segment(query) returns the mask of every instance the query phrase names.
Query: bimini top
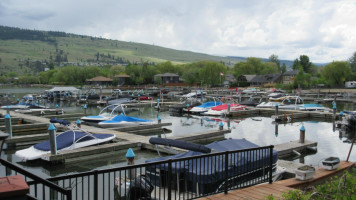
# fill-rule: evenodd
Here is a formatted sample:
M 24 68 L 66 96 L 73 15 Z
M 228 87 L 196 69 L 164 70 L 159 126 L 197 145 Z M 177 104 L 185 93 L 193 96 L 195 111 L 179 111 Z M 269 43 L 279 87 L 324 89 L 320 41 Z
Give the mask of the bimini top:
M 153 120 L 148 120 L 134 117 L 119 115 L 118 115 L 113 118 L 113 119 L 105 121 L 99 122 L 102 123 L 106 123 L 121 122 L 123 121 L 128 122 L 150 122 Z
M 111 134 L 91 134 L 83 132 L 79 132 L 70 130 L 65 132 L 64 132 L 56 137 L 57 150 L 60 150 L 69 147 L 75 143 L 76 143 L 97 139 L 103 139 L 108 138 L 114 136 Z M 39 150 L 46 151 L 51 151 L 50 142 L 49 140 L 34 145 L 34 148 Z
M 203 108 L 209 108 L 215 106 L 221 105 L 223 103 L 214 101 L 210 101 L 205 103 L 204 103 L 201 105 L 200 106 L 196 106 L 196 107 Z

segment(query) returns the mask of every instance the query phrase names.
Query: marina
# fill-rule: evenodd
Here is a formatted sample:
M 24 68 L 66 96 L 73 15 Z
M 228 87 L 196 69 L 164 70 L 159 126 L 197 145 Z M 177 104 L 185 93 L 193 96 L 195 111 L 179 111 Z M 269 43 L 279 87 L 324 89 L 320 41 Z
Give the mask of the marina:
M 83 121 L 79 122 L 81 117 L 99 113 L 102 107 L 92 106 L 85 108 L 81 105 L 73 104 L 69 101 L 57 103 L 43 103 L 54 106 L 58 104 L 58 109 L 64 112 L 34 113 L 24 113 L 4 110 L 0 110 L 0 130 L 7 132 L 5 115 L 9 112 L 11 117 L 13 137 L 6 140 L 6 148 L 0 156 L 20 167 L 24 167 L 33 173 L 48 180 L 64 180 L 70 174 L 77 174 L 73 171 L 77 167 L 86 169 L 82 172 L 97 170 L 121 170 L 118 168 L 127 166 L 125 155 L 130 147 L 137 156 L 135 160 L 135 165 L 143 165 L 147 159 L 158 157 L 157 150 L 166 155 L 171 155 L 174 151 L 182 153 L 187 151 L 179 148 L 173 148 L 169 149 L 155 146 L 149 142 L 151 137 L 158 137 L 196 143 L 205 145 L 213 142 L 231 138 L 236 139 L 245 138 L 262 147 L 272 145 L 278 153 L 279 166 L 287 168 L 288 177 L 293 176 L 294 170 L 299 165 L 307 164 L 320 167 L 320 160 L 328 155 L 334 155 L 345 161 L 353 135 L 335 129 L 335 121 L 340 119 L 339 112 L 302 111 L 294 110 L 277 110 L 273 108 L 254 108 L 250 107 L 243 110 L 232 110 L 220 116 L 212 117 L 187 113 L 173 115 L 166 109 L 171 105 L 177 105 L 178 101 L 161 102 L 156 99 L 146 102 L 142 101 L 125 105 L 126 108 L 132 107 L 138 109 L 127 115 L 151 120 L 153 124 L 134 127 L 103 128 Z M 89 132 L 103 134 L 115 134 L 113 142 L 96 146 L 90 146 L 59 153 L 55 155 L 50 153 L 43 155 L 43 162 L 25 163 L 14 155 L 14 151 L 48 139 L 50 122 L 52 118 L 67 120 Z M 192 193 L 178 193 L 182 190 L 177 185 L 170 189 L 159 187 L 152 190 L 154 194 L 165 198 L 172 197 L 197 198 L 200 194 L 196 191 Z M 114 178 L 104 179 L 111 183 L 105 187 L 111 188 L 109 194 L 98 194 L 99 199 L 107 199 L 106 195 L 114 195 L 112 189 L 114 185 L 110 186 Z M 56 125 L 58 134 L 64 131 L 63 127 Z M 65 170 L 58 171 L 56 166 L 65 166 Z M 356 160 L 355 154 L 351 153 L 350 160 Z M 92 160 L 98 160 L 97 164 L 93 164 Z M 341 105 L 345 107 L 352 107 L 352 105 Z M 304 136 L 300 133 L 303 128 Z M 49 166 L 38 167 L 44 164 Z M 157 106 L 163 109 L 157 110 Z

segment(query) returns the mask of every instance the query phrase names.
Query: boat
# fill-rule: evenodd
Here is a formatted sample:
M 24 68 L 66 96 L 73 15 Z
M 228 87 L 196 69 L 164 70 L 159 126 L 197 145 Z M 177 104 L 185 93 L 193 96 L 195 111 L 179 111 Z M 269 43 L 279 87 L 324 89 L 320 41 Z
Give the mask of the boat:
M 13 110 L 18 113 L 29 114 L 38 114 L 43 115 L 47 113 L 52 113 L 63 114 L 64 112 L 64 110 L 60 108 L 27 108 L 23 109 L 19 109 Z
M 202 104 L 203 105 L 196 106 L 190 109 L 182 109 L 185 111 L 195 114 L 200 114 L 208 111 L 210 108 L 221 105 L 223 103 L 216 101 L 211 101 L 207 102 Z
M 184 98 L 200 98 L 204 97 L 207 93 L 203 91 L 193 91 L 187 94 L 182 95 L 181 97 Z
M 179 103 L 178 104 L 170 105 L 169 106 L 169 112 L 174 113 L 182 113 L 183 111 L 183 109 L 190 109 L 196 106 L 201 105 L 200 99 L 196 98 L 188 98 L 190 99 L 185 99 Z
M 53 87 L 52 89 L 48 90 L 45 91 L 45 94 L 47 94 L 47 98 L 52 100 L 53 99 L 68 100 L 77 98 L 78 94 L 80 90 L 74 87 Z
M 3 109 L 8 109 L 12 110 L 21 109 L 34 109 L 36 108 L 41 109 L 46 108 L 45 106 L 41 105 L 40 106 L 37 102 L 35 103 L 34 104 L 34 99 L 31 99 L 27 97 L 28 98 L 25 98 L 21 99 L 19 103 L 14 105 L 5 105 L 0 107 Z
M 136 126 L 153 124 L 153 121 L 134 117 L 126 116 L 122 114 L 121 115 L 117 115 L 113 118 L 109 120 L 102 121 L 98 123 L 99 126 L 105 128 L 125 127 L 132 126 Z
M 261 91 L 255 88 L 248 88 L 250 89 L 246 89 L 242 91 L 242 93 L 249 94 L 253 93 L 257 94 L 257 92 Z
M 304 102 L 302 98 L 298 96 L 286 96 L 282 102 L 275 102 L 277 101 L 272 102 L 272 101 L 267 102 L 263 102 L 257 105 L 256 107 L 259 108 L 275 108 L 278 104 L 279 109 L 294 110 L 299 110 L 300 107 L 304 105 Z
M 108 142 L 112 140 L 116 137 L 114 134 L 96 134 L 90 133 L 76 126 L 67 121 L 63 120 L 55 119 L 51 119 L 51 123 L 59 123 L 69 128 L 70 130 L 64 132 L 56 136 L 56 142 L 57 152 L 61 152 L 80 148 L 95 145 L 104 143 Z M 43 142 L 36 144 L 28 148 L 16 151 L 15 155 L 19 157 L 24 161 L 34 160 L 38 159 L 42 159 L 46 160 L 45 155 L 51 153 L 51 148 L 50 141 L 48 140 Z M 73 125 L 73 127 L 70 126 Z
M 161 138 L 151 138 L 149 143 L 157 145 L 167 145 L 190 150 L 187 152 L 171 156 L 154 158 L 146 160 L 146 163 L 151 163 L 181 158 L 187 158 L 187 160 L 175 161 L 171 162 L 171 171 L 168 171 L 168 163 L 150 165 L 149 167 L 146 167 L 146 176 L 150 178 L 152 184 L 162 187 L 167 187 L 167 174 L 172 173 L 172 184 L 184 191 L 200 194 L 208 194 L 214 192 L 222 192 L 227 184 L 230 189 L 242 183 L 255 180 L 262 177 L 270 171 L 263 166 L 272 160 L 274 178 L 277 179 L 287 170 L 277 166 L 278 154 L 276 150 L 273 150 L 271 159 L 268 151 L 252 151 L 248 154 L 241 152 L 231 154 L 231 160 L 226 168 L 225 163 L 224 156 L 201 157 L 194 160 L 193 156 L 199 156 L 213 152 L 222 152 L 240 150 L 252 148 L 258 148 L 259 146 L 245 139 L 229 139 L 212 143 L 207 145 L 200 145 L 174 140 L 169 140 Z M 225 175 L 229 175 L 228 182 L 229 183 L 225 183 Z
M 100 123 L 98 122 L 109 120 L 116 116 L 119 113 L 125 112 L 121 105 L 111 105 L 107 106 L 100 111 L 98 115 L 90 116 L 85 116 L 81 118 L 82 121 L 92 123 Z
M 300 106 L 299 109 L 299 110 L 306 111 L 317 111 L 332 112 L 332 109 L 330 108 L 328 108 L 319 104 L 304 104 Z
M 246 106 L 255 107 L 259 104 L 260 104 L 262 100 L 262 96 L 259 101 L 257 101 L 252 97 L 249 98 L 240 102 L 239 104 L 242 105 Z
M 297 96 L 291 96 L 280 94 L 281 95 L 277 95 L 273 97 L 269 97 L 269 101 L 272 102 L 281 102 L 286 99 L 294 99 L 299 97 Z
M 201 113 L 204 115 L 211 115 L 215 116 L 224 115 L 228 113 L 228 103 L 220 105 L 210 108 L 207 112 Z M 246 110 L 247 106 L 236 104 L 230 104 L 230 111 Z

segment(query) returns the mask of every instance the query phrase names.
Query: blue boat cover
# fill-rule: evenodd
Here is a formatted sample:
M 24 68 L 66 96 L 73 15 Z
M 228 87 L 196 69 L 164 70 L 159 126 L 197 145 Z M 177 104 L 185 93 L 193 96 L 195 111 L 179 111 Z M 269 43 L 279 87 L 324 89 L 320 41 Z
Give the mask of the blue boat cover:
M 315 107 L 321 107 L 319 108 L 323 107 L 325 107 L 319 104 L 305 104 L 300 108 L 304 108 Z
M 60 150 L 68 147 L 72 145 L 73 143 L 73 141 L 78 141 L 78 139 L 83 138 L 78 142 L 82 142 L 95 139 L 96 138 L 100 139 L 104 139 L 112 136 L 112 134 L 91 134 L 91 135 L 95 137 L 91 137 L 89 133 L 74 131 L 70 130 L 70 131 L 63 132 L 63 133 L 57 136 L 56 135 L 57 150 Z M 50 142 L 49 140 L 34 145 L 34 148 L 39 150 L 46 151 L 51 151 Z
M 207 108 L 220 105 L 223 104 L 221 102 L 211 101 L 204 103 L 203 104 L 199 106 L 195 106 L 198 107 Z
M 113 118 L 113 119 L 101 122 L 102 123 L 109 123 L 120 122 L 124 121 L 129 122 L 149 122 L 153 120 L 139 119 L 141 118 L 139 118 L 127 116 L 119 115 L 118 115 Z
M 189 181 L 207 184 L 208 183 L 215 183 L 224 180 L 225 176 L 225 163 L 224 156 L 212 156 L 201 158 L 172 162 L 172 173 L 184 172 Z M 253 170 L 258 169 L 265 165 L 269 164 L 270 160 L 269 155 L 269 149 L 265 149 L 263 150 L 258 150 L 245 153 L 243 152 L 230 154 L 229 157 L 228 176 L 231 177 Z M 214 142 L 205 146 L 220 152 L 238 150 L 260 147 L 259 146 L 245 139 L 230 139 L 222 141 Z M 190 157 L 205 154 L 199 152 L 189 151 L 188 152 L 171 156 L 154 158 L 146 160 L 146 163 L 168 160 L 169 159 L 174 159 Z M 148 167 L 147 171 L 154 171 L 157 169 L 168 171 L 168 163 L 163 164 L 159 164 Z M 273 152 L 272 163 L 276 163 L 278 159 L 278 152 L 274 149 Z

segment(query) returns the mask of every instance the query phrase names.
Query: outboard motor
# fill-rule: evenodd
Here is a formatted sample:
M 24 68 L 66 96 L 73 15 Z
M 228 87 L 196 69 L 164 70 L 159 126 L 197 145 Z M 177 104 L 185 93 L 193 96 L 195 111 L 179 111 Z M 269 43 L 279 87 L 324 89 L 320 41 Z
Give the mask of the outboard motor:
M 137 200 L 142 199 L 140 200 L 147 199 L 151 199 L 151 192 L 152 192 L 154 188 L 148 177 L 147 177 L 144 175 L 140 175 L 131 183 L 129 189 L 128 194 L 126 199 L 129 200 Z

